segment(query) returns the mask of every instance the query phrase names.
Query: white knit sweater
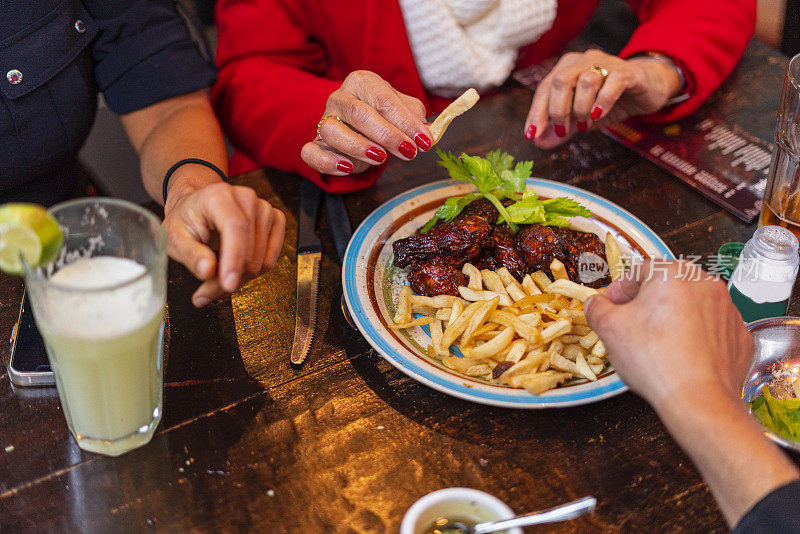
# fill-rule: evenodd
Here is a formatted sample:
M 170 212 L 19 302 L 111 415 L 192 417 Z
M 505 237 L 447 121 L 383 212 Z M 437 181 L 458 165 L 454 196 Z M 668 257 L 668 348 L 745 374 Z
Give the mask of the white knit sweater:
M 399 0 L 413 54 L 422 82 L 428 90 L 441 96 L 454 97 L 470 86 L 480 91 L 501 85 L 510 74 L 515 64 L 519 48 L 534 41 L 551 28 L 556 15 L 557 0 Z

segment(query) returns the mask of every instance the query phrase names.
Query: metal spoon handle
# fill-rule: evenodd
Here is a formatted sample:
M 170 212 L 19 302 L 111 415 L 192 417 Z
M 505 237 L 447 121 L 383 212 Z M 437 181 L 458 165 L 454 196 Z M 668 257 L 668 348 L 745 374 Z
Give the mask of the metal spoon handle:
M 493 522 L 482 523 L 474 526 L 474 534 L 485 534 L 511 528 L 563 521 L 576 518 L 587 513 L 591 513 L 595 509 L 597 502 L 596 498 L 592 496 L 588 496 L 575 501 L 548 509 L 531 513 L 511 519 Z

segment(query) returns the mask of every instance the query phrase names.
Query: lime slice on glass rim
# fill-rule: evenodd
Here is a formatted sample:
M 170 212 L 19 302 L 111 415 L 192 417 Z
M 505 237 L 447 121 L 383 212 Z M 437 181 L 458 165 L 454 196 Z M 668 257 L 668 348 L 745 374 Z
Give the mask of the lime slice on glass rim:
M 56 259 L 63 241 L 63 235 L 57 222 L 49 212 L 42 206 L 37 204 L 15 203 L 0 205 L 0 270 L 9 274 L 18 275 L 24 274 L 22 259 L 31 267 L 37 267 L 50 263 Z

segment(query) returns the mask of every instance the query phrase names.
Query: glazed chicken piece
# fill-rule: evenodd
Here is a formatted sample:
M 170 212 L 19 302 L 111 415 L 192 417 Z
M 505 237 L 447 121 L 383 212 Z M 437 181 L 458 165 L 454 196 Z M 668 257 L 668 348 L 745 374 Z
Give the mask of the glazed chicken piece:
M 555 257 L 564 263 L 565 257 L 560 236 L 551 226 L 531 225 L 522 229 L 517 233 L 516 240 L 517 248 L 524 260 L 532 271 L 541 270 L 549 270 L 549 265 Z
M 409 283 L 413 291 L 419 295 L 432 296 L 444 294 L 458 296 L 458 286 L 467 286 L 467 277 L 462 273 L 458 264 L 454 264 L 452 259 L 437 255 L 425 262 L 414 265 L 408 276 Z
M 502 267 L 507 268 L 520 282 L 529 269 L 522 254 L 518 249 L 515 240 L 515 236 L 507 225 L 504 225 L 495 227 L 490 235 L 484 242 L 484 248 L 491 250 L 494 266 L 489 268 L 493 270 Z M 478 265 L 475 266 L 479 268 L 485 268 Z
M 478 199 L 466 206 L 459 215 L 449 222 L 436 224 L 428 233 L 414 235 L 407 238 L 398 240 L 393 243 L 395 262 L 399 267 L 405 267 L 415 262 L 426 261 L 436 254 L 445 254 L 457 262 L 465 263 L 479 255 L 483 241 L 491 232 L 498 213 L 493 206 L 487 199 Z
M 590 252 L 605 260 L 605 247 L 596 234 L 576 231 L 569 228 L 549 227 L 532 225 L 525 228 L 518 233 L 516 239 L 517 247 L 530 269 L 549 271 L 549 266 L 553 258 L 559 259 L 565 266 L 568 276 L 573 281 L 594 287 L 599 287 L 611 282 L 609 275 L 589 283 L 580 280 L 578 269 L 581 255 L 585 252 Z

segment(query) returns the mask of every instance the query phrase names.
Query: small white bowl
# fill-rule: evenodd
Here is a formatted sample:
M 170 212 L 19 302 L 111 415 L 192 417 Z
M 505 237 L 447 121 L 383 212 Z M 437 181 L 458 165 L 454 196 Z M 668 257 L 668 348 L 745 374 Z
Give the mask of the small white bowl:
M 421 498 L 412 505 L 405 515 L 400 528 L 400 534 L 421 534 L 437 520 L 442 517 L 471 520 L 481 522 L 513 518 L 515 514 L 511 508 L 499 499 L 487 493 L 478 490 L 467 488 L 447 488 L 430 493 Z M 510 534 L 523 534 L 522 528 L 514 528 L 504 531 Z

